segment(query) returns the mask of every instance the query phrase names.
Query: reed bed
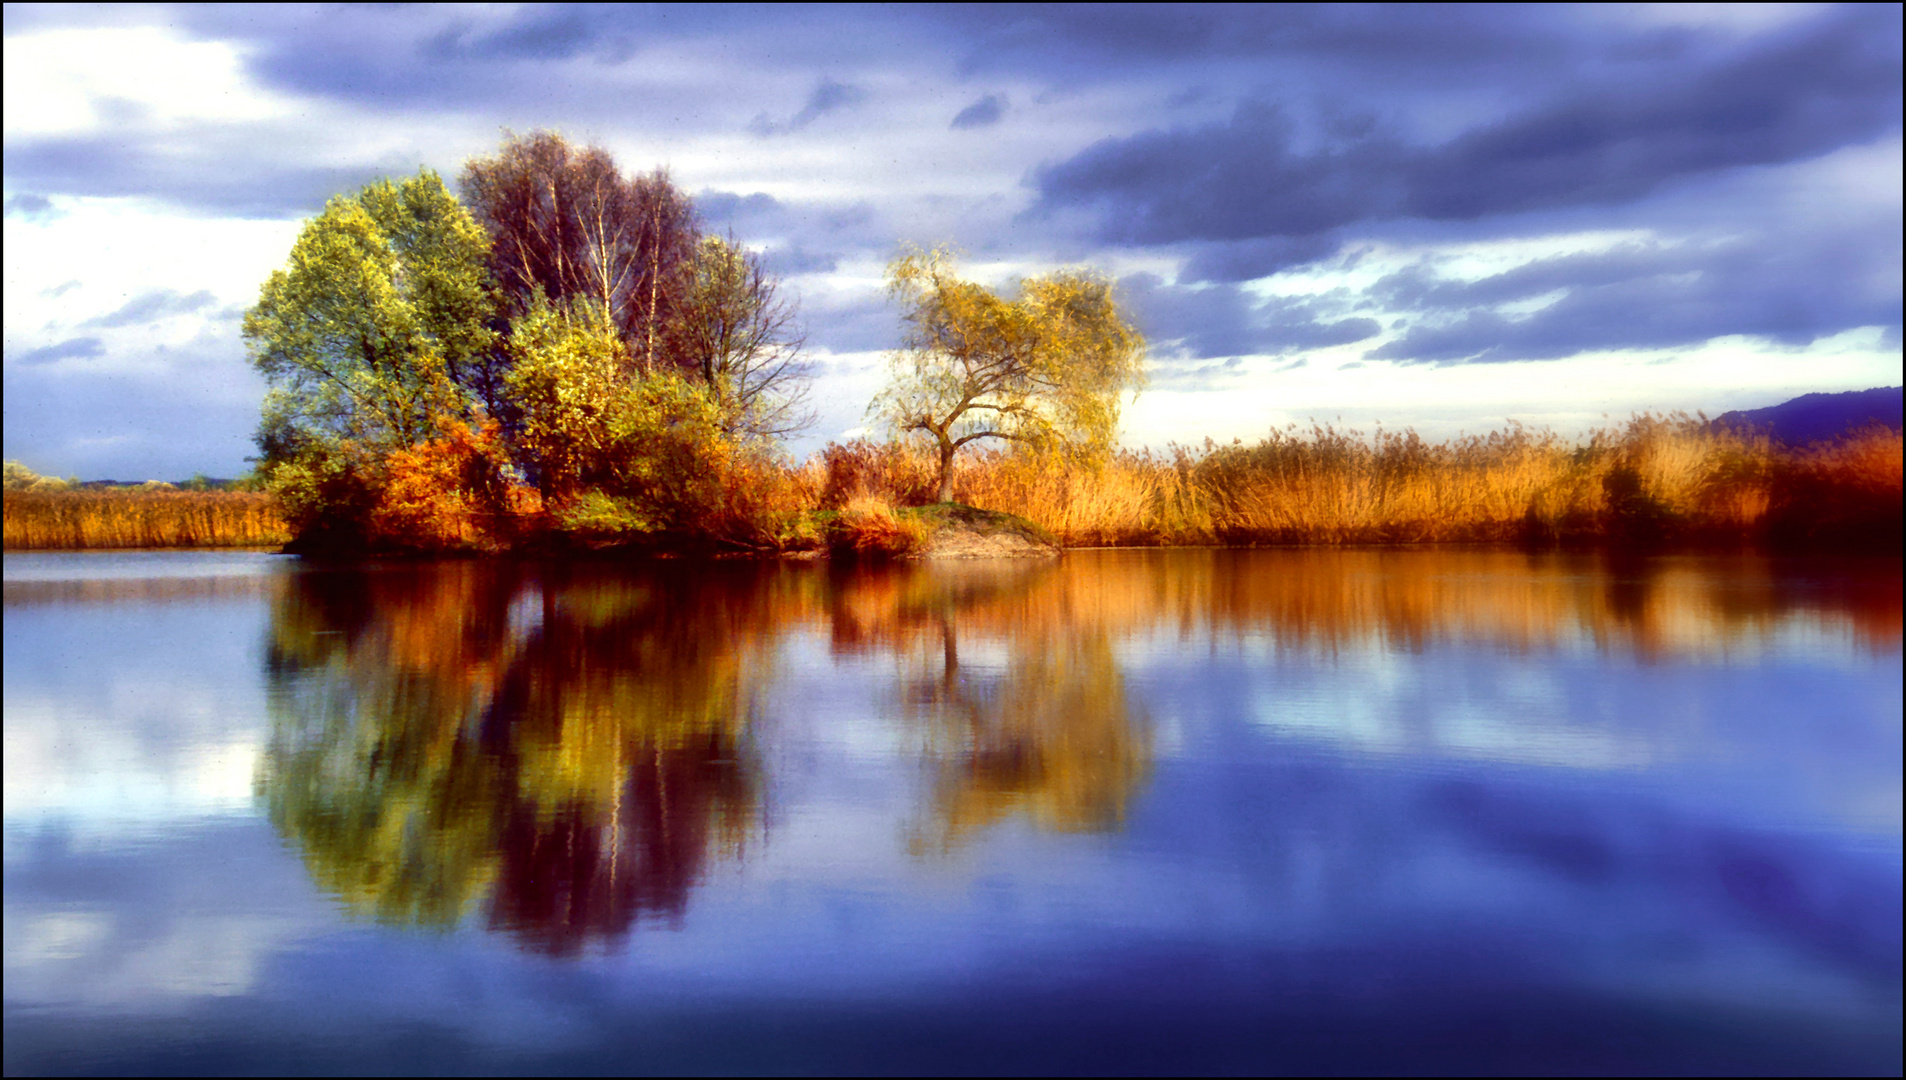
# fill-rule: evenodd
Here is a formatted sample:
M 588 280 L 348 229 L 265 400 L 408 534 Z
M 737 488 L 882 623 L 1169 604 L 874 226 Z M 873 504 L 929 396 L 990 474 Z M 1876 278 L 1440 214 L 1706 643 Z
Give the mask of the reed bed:
M 1520 543 L 1784 542 L 1802 545 L 1885 547 L 1899 543 L 1901 512 L 1901 434 L 1880 428 L 1804 449 L 1787 449 L 1762 438 L 1712 428 L 1694 417 L 1645 415 L 1572 445 L 1551 432 L 1520 427 L 1432 444 L 1411 431 L 1364 434 L 1325 426 L 1275 433 L 1254 445 L 1239 442 L 1120 453 L 1104 461 L 1000 451 L 973 455 L 956 465 L 954 487 L 957 501 L 1027 517 L 1069 545 Z M 912 506 L 926 501 L 928 463 L 893 446 L 829 447 L 825 490 Z
M 1585 544 L 1644 547 L 1666 542 L 1897 549 L 1901 541 L 1901 433 L 1879 427 L 1799 450 L 1678 415 L 1639 417 L 1575 443 L 1523 426 L 1431 444 L 1412 431 L 1363 433 L 1324 426 L 1274 433 L 1262 440 L 1088 457 L 1007 449 L 965 455 L 955 464 L 955 500 L 1028 519 L 1067 545 L 1308 545 L 1454 543 Z M 862 554 L 911 552 L 922 544 L 919 523 L 891 511 L 931 503 L 937 486 L 934 461 L 902 444 L 855 441 L 788 468 L 764 460 L 704 472 L 698 482 L 717 491 L 692 500 L 704 532 L 753 536 L 758 550 L 827 546 Z M 12 490 L 5 494 L 6 549 L 278 545 L 292 538 L 273 496 L 253 492 Z M 431 509 L 462 490 L 432 473 L 404 510 Z M 538 514 L 512 512 L 498 536 L 533 535 Z M 405 537 L 436 537 L 405 518 Z
M 7 491 L 4 497 L 4 546 L 9 551 L 54 549 L 275 546 L 290 541 L 290 533 L 271 495 L 260 492 L 204 492 L 136 490 L 70 491 Z

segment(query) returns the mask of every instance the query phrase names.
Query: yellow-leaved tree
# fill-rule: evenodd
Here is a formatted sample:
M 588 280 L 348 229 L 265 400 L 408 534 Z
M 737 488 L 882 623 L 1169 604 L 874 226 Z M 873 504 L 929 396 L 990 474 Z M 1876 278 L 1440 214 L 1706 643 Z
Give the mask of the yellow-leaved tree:
M 938 500 L 952 501 L 952 461 L 960 448 L 979 439 L 996 438 L 1039 447 L 1062 443 L 1089 450 L 1108 450 L 1116 431 L 1122 398 L 1143 386 L 1145 342 L 1117 306 L 1111 282 L 1094 272 L 1071 269 L 1021 281 L 1011 297 L 960 278 L 947 251 L 912 251 L 903 255 L 889 267 L 890 292 L 904 307 L 908 332 L 903 348 L 892 356 L 893 380 L 871 407 L 896 431 L 928 440 L 939 458 Z

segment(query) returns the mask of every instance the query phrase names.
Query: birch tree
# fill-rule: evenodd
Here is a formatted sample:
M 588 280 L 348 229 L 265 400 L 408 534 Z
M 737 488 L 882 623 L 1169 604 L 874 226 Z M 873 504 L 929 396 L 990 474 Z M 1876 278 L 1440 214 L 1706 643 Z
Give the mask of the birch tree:
M 468 161 L 459 183 L 473 213 L 494 239 L 490 266 L 502 295 L 502 317 L 512 319 L 529 312 L 538 289 L 550 304 L 560 307 L 591 306 L 613 327 L 628 347 L 629 362 L 644 373 L 681 363 L 670 353 L 671 329 L 682 315 L 699 239 L 692 203 L 661 170 L 625 179 L 609 152 L 597 146 L 577 147 L 555 132 L 541 131 L 523 137 L 508 133 L 497 156 Z

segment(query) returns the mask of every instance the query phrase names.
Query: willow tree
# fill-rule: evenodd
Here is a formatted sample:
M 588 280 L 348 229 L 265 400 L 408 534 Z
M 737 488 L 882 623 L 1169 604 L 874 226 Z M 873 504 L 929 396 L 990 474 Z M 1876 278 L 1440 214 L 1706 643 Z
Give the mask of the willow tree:
M 959 277 L 948 253 L 913 251 L 889 266 L 890 292 L 903 306 L 907 333 L 903 348 L 892 355 L 893 381 L 872 405 L 896 431 L 922 436 L 938 452 L 938 500 L 952 500 L 951 464 L 961 447 L 989 437 L 1037 448 L 1063 444 L 1096 450 L 1108 449 L 1116 432 L 1122 397 L 1143 385 L 1145 342 L 1119 309 L 1110 282 L 1089 270 L 1066 270 L 1020 281 L 1009 297 Z

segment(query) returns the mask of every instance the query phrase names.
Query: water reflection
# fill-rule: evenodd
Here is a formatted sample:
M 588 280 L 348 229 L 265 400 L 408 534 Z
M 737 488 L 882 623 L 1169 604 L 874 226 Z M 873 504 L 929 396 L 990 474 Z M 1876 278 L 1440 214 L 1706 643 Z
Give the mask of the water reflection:
M 508 564 L 458 563 L 411 570 L 303 574 L 275 605 L 269 662 L 272 731 L 259 782 L 273 823 L 299 846 L 314 878 L 356 910 L 384 921 L 449 926 L 487 902 L 490 923 L 545 951 L 565 954 L 628 932 L 642 915 L 680 916 L 692 885 L 711 858 L 739 853 L 756 817 L 759 786 L 748 743 L 748 725 L 764 674 L 771 610 L 758 576 L 704 578 L 688 589 L 615 574 L 536 573 Z
M 935 780 L 931 821 L 912 832 L 913 851 L 951 850 L 973 834 L 1017 812 L 1044 828 L 1067 832 L 1109 830 L 1123 822 L 1127 804 L 1147 773 L 1150 760 L 1150 728 L 1128 698 L 1113 629 L 1094 608 L 1073 604 L 1081 579 L 1047 563 L 982 562 L 835 576 L 829 595 L 831 640 L 838 653 L 890 651 L 901 661 L 897 698 L 903 718 L 921 731 Z
M 1081 552 L 1055 562 L 900 566 L 415 564 L 353 568 L 140 555 L 6 561 L 7 1072 L 600 1072 L 640 1061 L 681 1072 L 1403 1071 L 1814 1072 L 1898 1074 L 1900 951 L 1900 563 L 1702 557 L 1634 560 L 1446 550 Z
M 1801 575 L 1768 559 L 1655 559 L 1631 563 L 1494 551 L 1333 551 L 1095 553 L 1053 563 L 983 562 L 853 570 L 759 565 L 629 567 L 471 562 L 303 572 L 274 592 L 267 668 L 272 729 L 257 781 L 273 824 L 298 848 L 312 877 L 355 912 L 384 922 L 447 927 L 478 918 L 541 951 L 566 955 L 613 943 L 647 918 L 678 923 L 708 868 L 762 842 L 766 771 L 755 734 L 780 692 L 778 659 L 789 639 L 818 632 L 834 659 L 875 658 L 893 673 L 879 705 L 903 744 L 916 748 L 928 780 L 901 831 L 916 857 L 954 852 L 1009 818 L 1057 833 L 1119 830 L 1155 768 L 1155 727 L 1126 678 L 1132 659 L 1232 644 L 1257 657 L 1322 656 L 1286 678 L 1275 713 L 1253 712 L 1248 699 L 1265 694 L 1265 659 L 1245 662 L 1234 679 L 1212 653 L 1205 698 L 1231 685 L 1255 723 L 1283 735 L 1390 753 L 1447 754 L 1581 766 L 1639 764 L 1670 754 L 1684 717 L 1597 718 L 1586 726 L 1501 688 L 1503 673 L 1465 652 L 1403 684 L 1381 658 L 1458 644 L 1508 650 L 1631 654 L 1646 664 L 1808 646 L 1896 651 L 1901 627 L 1897 564 L 1829 566 Z M 1309 703 L 1288 682 L 1331 670 L 1369 672 L 1367 693 L 1350 702 L 1324 686 Z M 1528 692 L 1567 698 L 1562 684 Z

